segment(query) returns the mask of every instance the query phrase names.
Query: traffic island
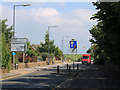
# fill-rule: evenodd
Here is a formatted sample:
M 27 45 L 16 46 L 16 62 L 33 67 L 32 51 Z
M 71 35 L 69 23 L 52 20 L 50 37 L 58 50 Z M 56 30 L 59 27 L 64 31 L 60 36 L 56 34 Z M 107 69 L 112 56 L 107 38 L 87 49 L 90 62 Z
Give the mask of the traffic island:
M 61 75 L 66 76 L 74 77 L 80 74 L 81 71 L 82 73 L 83 69 L 79 70 L 71 70 L 70 72 L 67 70 L 60 70 L 58 74 L 58 72 L 52 72 L 51 74 L 57 75 Z

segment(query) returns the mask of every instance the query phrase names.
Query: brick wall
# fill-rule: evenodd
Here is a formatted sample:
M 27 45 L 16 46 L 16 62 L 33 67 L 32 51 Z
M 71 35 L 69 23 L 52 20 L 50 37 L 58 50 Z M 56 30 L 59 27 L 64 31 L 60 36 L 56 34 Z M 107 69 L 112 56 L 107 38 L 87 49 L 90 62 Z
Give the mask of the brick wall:
M 28 63 L 24 63 L 24 68 L 39 67 L 40 66 L 47 65 L 46 61 L 42 61 L 40 62 L 34 62 Z M 23 63 L 18 63 L 18 68 L 20 68 L 18 69 L 23 68 Z M 58 61 L 54 61 L 54 64 L 62 63 L 62 61 L 60 60 L 56 60 Z M 50 64 L 52 64 L 51 62 Z
M 24 63 L 24 68 L 28 67 L 26 68 L 37 67 L 47 65 L 46 61 L 39 61 L 41 62 L 36 62 L 26 63 L 28 64 Z M 18 67 L 19 69 L 23 68 L 23 63 L 18 63 Z M 62 63 L 62 61 L 61 60 L 58 60 L 54 61 L 54 64 Z M 11 63 L 11 71 L 13 69 L 13 65 Z M 3 72 L 3 69 L 2 71 L 0 67 L 0 73 L 2 73 Z M 7 71 L 8 70 L 4 70 L 6 73 Z M 51 62 L 50 64 L 52 64 Z

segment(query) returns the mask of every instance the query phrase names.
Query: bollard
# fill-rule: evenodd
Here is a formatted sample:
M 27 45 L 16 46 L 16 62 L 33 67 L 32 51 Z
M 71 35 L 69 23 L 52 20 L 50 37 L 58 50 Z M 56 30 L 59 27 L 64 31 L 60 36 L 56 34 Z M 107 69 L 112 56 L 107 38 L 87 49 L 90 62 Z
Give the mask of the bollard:
M 67 65 L 67 71 L 68 69 L 68 63 Z
M 70 76 L 70 72 L 71 66 L 69 66 L 69 74 Z
M 79 68 L 79 64 L 77 64 L 77 71 Z
M 57 66 L 57 73 L 59 73 L 59 66 Z
M 74 62 L 73 64 L 73 71 L 74 69 Z

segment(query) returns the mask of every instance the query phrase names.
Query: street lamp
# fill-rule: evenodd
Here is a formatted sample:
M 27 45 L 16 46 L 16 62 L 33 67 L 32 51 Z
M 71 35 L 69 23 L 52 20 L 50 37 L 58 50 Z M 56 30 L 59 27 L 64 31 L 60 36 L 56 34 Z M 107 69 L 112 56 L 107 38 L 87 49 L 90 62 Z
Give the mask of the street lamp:
M 71 37 L 69 36 L 62 36 L 62 47 L 61 45 L 62 49 L 63 53 L 64 51 L 64 47 L 63 49 L 64 43 L 64 37 Z M 62 56 L 62 63 L 63 61 L 63 54 Z
M 22 4 L 20 5 L 14 5 L 13 8 L 13 38 L 15 38 L 15 7 L 20 6 L 30 6 L 32 4 Z M 14 68 L 14 64 L 15 62 L 13 58 L 13 60 L 13 70 Z M 12 57 L 15 58 L 15 56 Z M 23 55 L 24 57 L 24 52 Z M 24 63 L 24 59 L 23 62 Z M 23 64 L 23 65 L 24 65 L 25 64 Z M 24 66 L 23 67 L 24 69 Z
M 49 64 L 49 58 L 50 60 L 49 55 L 49 41 L 50 29 L 51 27 L 55 27 L 55 28 L 59 26 L 48 26 L 48 66 Z
M 20 6 L 30 6 L 32 4 L 23 4 L 21 5 L 14 5 L 13 8 L 13 38 L 15 38 L 15 7 Z

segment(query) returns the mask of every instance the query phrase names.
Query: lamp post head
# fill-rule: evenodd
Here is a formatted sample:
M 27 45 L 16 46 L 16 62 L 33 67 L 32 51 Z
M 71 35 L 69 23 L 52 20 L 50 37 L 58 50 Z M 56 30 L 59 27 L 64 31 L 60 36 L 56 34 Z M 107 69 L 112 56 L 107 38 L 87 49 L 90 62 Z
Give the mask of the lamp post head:
M 19 5 L 14 5 L 14 7 L 21 6 L 30 6 L 32 4 L 23 4 Z
M 51 26 L 54 27 L 59 27 L 57 26 Z
M 59 27 L 57 26 L 48 26 L 49 28 L 52 27 Z
M 64 36 L 67 37 L 71 37 L 69 36 Z
M 21 6 L 30 6 L 32 4 L 24 4 Z

